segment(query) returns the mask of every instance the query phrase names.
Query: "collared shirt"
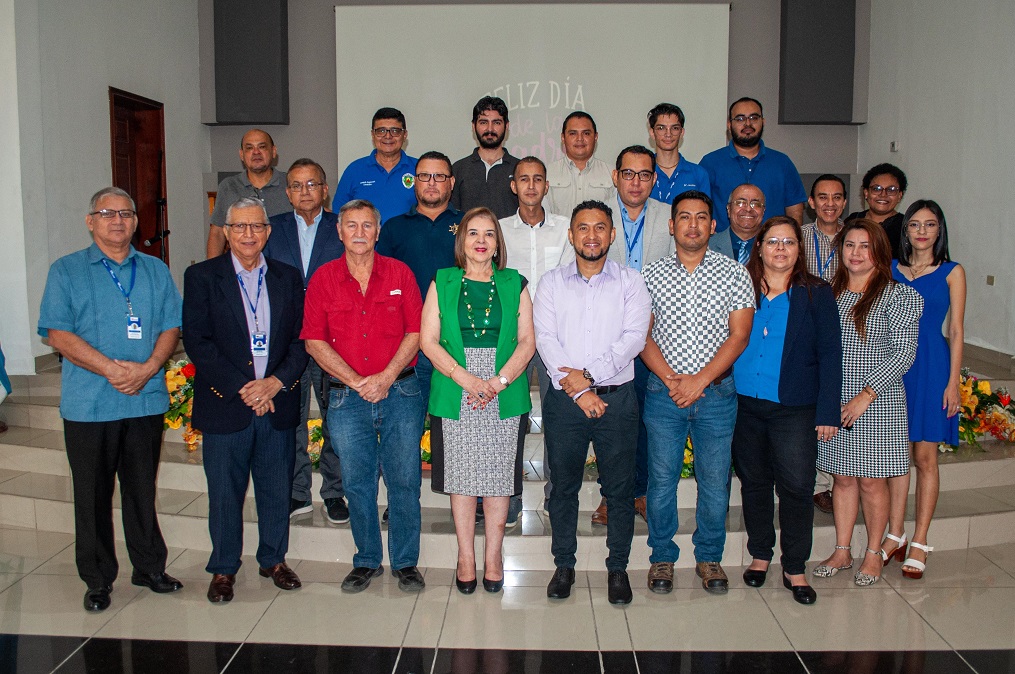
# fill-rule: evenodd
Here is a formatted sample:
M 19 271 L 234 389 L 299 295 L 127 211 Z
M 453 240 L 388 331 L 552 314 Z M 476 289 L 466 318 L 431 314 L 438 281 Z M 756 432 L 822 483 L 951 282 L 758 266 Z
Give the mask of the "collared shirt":
M 838 253 L 834 245 L 834 236 L 827 236 L 814 222 L 802 226 L 802 233 L 803 239 L 802 244 L 808 271 L 813 275 L 818 276 L 826 281 L 831 282 L 838 265 Z M 843 227 L 841 219 L 838 224 L 839 230 Z
M 737 260 L 740 264 L 746 265 L 750 256 L 751 250 L 754 245 L 756 237 L 745 240 L 741 239 L 730 227 L 728 233 L 733 253 L 733 259 Z
M 518 213 L 500 220 L 501 227 L 507 251 L 507 260 L 510 267 L 517 269 L 522 276 L 528 279 L 531 296 L 535 297 L 539 279 L 549 270 L 559 266 L 567 256 L 567 252 L 573 250 L 568 241 L 569 218 L 544 211 L 544 221 L 536 226 L 531 226 L 524 222 Z
M 771 300 L 763 296 L 754 316 L 749 342 L 744 351 L 734 364 L 734 377 L 738 394 L 754 398 L 759 398 L 779 403 L 779 392 L 781 369 L 790 305 L 790 292 L 782 293 Z
M 550 191 L 542 203 L 547 211 L 560 214 L 570 218 L 574 209 L 578 204 L 587 200 L 598 200 L 609 204 L 615 191 L 612 181 L 612 175 L 609 165 L 595 157 L 590 158 L 584 169 L 579 170 L 572 160 L 565 156 L 547 166 L 547 182 Z
M 270 343 L 270 324 L 271 316 L 267 288 L 267 266 L 264 255 L 260 255 L 258 263 L 252 270 L 246 270 L 235 255 L 231 253 L 231 258 L 239 287 L 251 343 L 255 332 L 263 333 L 266 346 Z M 252 356 L 256 379 L 264 379 L 268 358 L 267 351 L 264 356 Z
M 322 219 L 324 212 L 322 208 L 315 217 L 312 222 L 308 225 L 301 215 L 294 211 L 299 239 L 302 265 L 305 279 L 309 272 L 309 266 L 319 225 Z
M 312 277 L 307 291 L 301 339 L 326 341 L 359 376 L 369 376 L 383 371 L 395 355 L 405 335 L 420 332 L 422 301 L 410 269 L 399 261 L 375 253 L 372 271 L 365 294 L 361 292 L 360 284 L 350 273 L 345 255 L 322 266 Z M 408 366 L 416 365 L 415 356 Z
M 381 230 L 376 249 L 377 253 L 397 259 L 408 265 L 416 279 L 420 295 L 424 297 L 438 269 L 455 266 L 454 247 L 455 235 L 462 213 L 450 206 L 434 220 L 418 212 L 415 204 L 408 212 L 389 220 Z
M 160 333 L 182 326 L 182 299 L 165 264 L 156 258 L 138 252 L 131 247 L 128 257 L 119 264 L 107 258 L 94 243 L 90 247 L 58 259 L 50 268 L 40 312 L 38 334 L 46 338 L 50 329 L 71 332 L 109 358 L 141 362 L 150 358 Z M 169 408 L 169 398 L 164 376 L 160 370 L 135 396 L 125 395 L 113 388 L 106 378 L 63 359 L 60 416 L 71 421 L 98 422 L 161 414 Z M 127 338 L 127 303 L 123 295 L 102 264 L 104 259 L 128 291 L 135 316 L 141 319 L 142 339 L 134 340 Z M 131 268 L 136 260 L 135 286 L 130 290 Z
M 729 226 L 728 214 L 722 205 L 726 204 L 732 191 L 741 184 L 748 183 L 760 187 L 765 199 L 765 212 L 770 217 L 784 214 L 787 207 L 798 205 L 806 201 L 807 195 L 795 165 L 787 155 L 766 147 L 763 141 L 759 141 L 760 152 L 752 160 L 740 155 L 731 141 L 728 145 L 705 155 L 699 165 L 706 170 L 710 179 L 712 199 L 716 205 L 714 216 L 716 220 L 716 232 L 725 231 Z
M 566 375 L 557 368 L 566 367 L 588 370 L 597 386 L 618 385 L 632 380 L 634 376 L 633 360 L 645 347 L 651 310 L 651 299 L 640 274 L 607 258 L 603 271 L 587 281 L 578 273 L 576 260 L 545 273 L 536 295 L 533 312 L 537 349 L 556 389 L 561 390 L 560 380 Z
M 492 165 L 487 164 L 479 157 L 479 149 L 475 148 L 472 154 L 455 162 L 451 170 L 456 180 L 450 203 L 455 209 L 463 212 L 481 206 L 491 209 L 499 219 L 508 217 L 518 209 L 517 196 L 511 191 L 510 184 L 518 159 L 506 151 L 498 162 Z
M 635 220 L 630 219 L 627 207 L 623 203 L 618 196 L 616 201 L 624 230 L 624 237 L 620 245 L 626 246 L 626 265 L 640 272 L 643 265 L 643 259 L 644 241 L 646 234 L 644 230 L 647 210 L 647 204 L 643 204 L 640 214 Z M 614 245 L 618 245 L 615 240 Z
M 254 187 L 250 181 L 245 170 L 235 175 L 223 179 L 218 186 L 215 205 L 211 218 L 211 224 L 221 227 L 225 225 L 228 208 L 241 198 L 252 197 L 259 199 L 263 202 L 269 218 L 276 215 L 292 210 L 292 205 L 285 191 L 285 174 L 277 170 L 273 170 L 271 179 L 261 188 Z
M 657 179 L 651 197 L 672 206 L 672 200 L 684 191 L 695 190 L 710 194 L 710 181 L 707 171 L 698 165 L 689 161 L 679 153 L 679 160 L 671 176 L 667 176 L 663 170 L 657 165 L 656 169 Z
M 643 272 L 648 290 L 652 297 L 652 309 L 655 319 L 652 336 L 668 364 L 677 374 L 695 374 L 709 363 L 729 336 L 729 315 L 736 310 L 755 307 L 754 288 L 748 272 L 741 264 L 709 248 L 700 263 L 690 273 L 679 261 L 676 254 L 671 254 L 649 265 Z
M 344 204 L 355 199 L 367 199 L 380 211 L 382 224 L 387 222 L 390 218 L 406 213 L 417 203 L 414 190 L 416 158 L 410 157 L 402 150 L 398 164 L 389 171 L 376 160 L 377 151 L 375 149 L 371 154 L 351 162 L 342 174 L 333 196 L 332 210 L 337 213 Z

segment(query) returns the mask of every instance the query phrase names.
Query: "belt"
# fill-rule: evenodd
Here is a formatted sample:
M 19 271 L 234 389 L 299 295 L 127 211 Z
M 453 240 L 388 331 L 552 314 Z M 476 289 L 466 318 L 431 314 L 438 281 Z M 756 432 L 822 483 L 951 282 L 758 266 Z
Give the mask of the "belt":
M 732 367 L 728 368 L 715 379 L 711 383 L 710 385 L 715 386 L 719 385 L 723 380 L 732 375 Z
M 623 385 L 608 385 L 606 386 L 594 386 L 589 388 L 589 390 L 598 396 L 611 393 L 619 390 Z
M 407 367 L 401 371 L 394 381 L 396 382 L 401 381 L 415 374 L 415 367 Z M 330 388 L 340 389 L 344 389 L 348 388 L 346 384 L 335 378 L 329 378 L 328 383 Z

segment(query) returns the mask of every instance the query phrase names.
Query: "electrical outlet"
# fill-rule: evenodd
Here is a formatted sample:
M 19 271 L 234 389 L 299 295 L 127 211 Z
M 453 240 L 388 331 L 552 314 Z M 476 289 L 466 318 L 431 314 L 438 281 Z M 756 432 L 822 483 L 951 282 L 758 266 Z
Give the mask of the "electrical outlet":
M 890 152 L 899 152 L 901 145 L 899 141 L 891 141 L 890 144 Z
M 995 282 L 995 277 L 992 275 L 988 275 L 986 278 L 986 284 L 989 286 L 993 286 Z

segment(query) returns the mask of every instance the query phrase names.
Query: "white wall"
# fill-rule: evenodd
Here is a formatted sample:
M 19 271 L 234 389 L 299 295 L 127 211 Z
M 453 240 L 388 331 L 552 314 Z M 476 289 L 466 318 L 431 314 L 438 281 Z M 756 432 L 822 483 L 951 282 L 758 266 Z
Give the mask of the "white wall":
M 1015 32 L 1015 17 L 1010 0 L 982 0 L 956 3 L 950 0 L 883 0 L 873 3 L 871 27 L 871 79 L 869 123 L 859 130 L 859 165 L 868 167 L 885 160 L 897 164 L 907 173 L 909 188 L 903 206 L 920 197 L 939 201 L 948 219 L 951 257 L 965 266 L 969 284 L 965 327 L 967 343 L 1015 354 L 1015 301 L 1013 265 L 1015 250 L 1010 184 L 1015 142 L 1010 118 L 1015 107 L 1015 53 L 1010 44 Z M 900 152 L 889 153 L 890 141 L 901 142 Z M 987 275 L 995 276 L 995 286 L 986 286 Z

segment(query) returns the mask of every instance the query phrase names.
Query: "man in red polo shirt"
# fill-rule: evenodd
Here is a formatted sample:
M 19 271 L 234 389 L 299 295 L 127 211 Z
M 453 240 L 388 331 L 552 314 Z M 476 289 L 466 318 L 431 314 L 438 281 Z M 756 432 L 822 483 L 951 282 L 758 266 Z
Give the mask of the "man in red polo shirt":
M 312 278 L 307 291 L 302 335 L 308 351 L 329 377 L 327 428 L 343 469 L 343 480 L 349 503 L 350 521 L 357 551 L 353 559 L 354 568 L 343 581 L 342 589 L 351 593 L 364 590 L 382 571 L 383 551 L 377 506 L 378 468 L 383 472 L 390 511 L 388 545 L 389 563 L 402 591 L 421 591 L 425 583 L 417 568 L 420 534 L 420 493 L 421 471 L 418 440 L 422 433 L 425 409 L 414 367 L 419 346 L 422 301 L 413 272 L 403 262 L 374 253 L 380 227 L 380 212 L 367 200 L 352 200 L 339 210 L 338 234 L 346 249 L 343 256 L 322 266 Z

